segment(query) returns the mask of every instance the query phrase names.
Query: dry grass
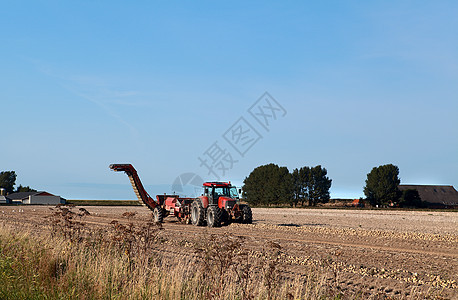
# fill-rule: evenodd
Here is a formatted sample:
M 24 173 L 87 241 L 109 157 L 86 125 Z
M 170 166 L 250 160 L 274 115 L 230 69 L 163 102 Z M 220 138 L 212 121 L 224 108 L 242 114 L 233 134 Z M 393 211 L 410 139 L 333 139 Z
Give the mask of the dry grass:
M 361 271 L 361 278 L 373 278 L 376 272 L 382 272 L 385 277 L 390 275 L 389 270 L 370 268 L 347 269 L 354 266 L 346 264 L 337 249 L 334 253 L 317 253 L 315 257 L 295 256 L 287 246 L 275 243 L 272 239 L 263 245 L 249 239 L 226 234 L 213 235 L 179 238 L 152 222 L 140 222 L 136 212 L 124 212 L 108 226 L 96 226 L 90 222 L 92 217 L 85 221 L 90 214 L 86 209 L 69 206 L 60 206 L 52 210 L 48 218 L 48 232 L 45 225 L 23 226 L 23 222 L 5 219 L 0 226 L 0 299 L 238 299 L 242 300 L 255 299 L 445 299 L 440 289 L 418 290 L 413 284 L 409 296 L 392 293 L 388 295 L 377 286 L 368 294 L 369 286 L 361 285 L 359 290 L 345 291 L 344 276 L 350 272 Z M 284 227 L 285 231 L 316 230 L 321 234 L 326 234 L 329 229 Z M 352 237 L 354 232 L 345 229 L 339 234 Z M 268 226 L 261 224 L 251 226 L 255 228 Z M 439 236 L 432 241 L 445 238 Z
M 61 206 L 53 211 L 50 217 L 50 229 L 49 234 L 34 235 L 33 232 L 19 232 L 14 228 L 3 225 L 0 229 L 0 299 L 242 299 L 322 299 L 328 296 L 324 286 L 324 273 L 318 268 L 310 267 L 310 274 L 305 277 L 284 277 L 279 267 L 278 260 L 282 252 L 281 246 L 274 243 L 267 244 L 260 253 L 255 253 L 246 247 L 242 238 L 225 235 L 219 236 L 208 236 L 198 244 L 193 246 L 194 254 L 175 256 L 173 252 L 165 252 L 161 251 L 164 240 L 161 236 L 161 225 L 150 222 L 140 225 L 135 225 L 130 221 L 135 215 L 125 214 L 126 223 L 113 221 L 110 228 L 95 230 L 87 229 L 83 219 L 89 212 Z

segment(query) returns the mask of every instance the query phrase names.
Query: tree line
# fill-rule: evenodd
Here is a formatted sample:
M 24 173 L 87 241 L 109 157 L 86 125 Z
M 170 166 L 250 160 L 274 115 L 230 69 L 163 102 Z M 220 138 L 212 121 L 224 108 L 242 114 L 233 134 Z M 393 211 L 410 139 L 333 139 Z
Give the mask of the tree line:
M 294 206 L 315 206 L 319 203 L 325 203 L 329 201 L 330 197 L 329 191 L 331 187 L 332 180 L 327 176 L 327 170 L 320 165 L 313 167 L 306 166 L 297 168 L 290 172 L 287 167 L 281 167 L 272 163 L 257 167 L 245 178 L 243 188 L 243 195 L 245 199 L 250 205 L 255 206 L 287 205 Z M 426 206 L 426 202 L 422 201 L 417 190 L 408 190 L 400 191 L 398 187 L 400 183 L 399 174 L 399 168 L 391 163 L 373 168 L 367 175 L 366 184 L 364 188 L 365 199 L 368 204 L 381 207 L 386 206 L 413 207 L 421 208 Z
M 332 180 L 327 177 L 327 170 L 320 165 L 313 167 L 306 167 L 296 168 L 290 173 L 287 167 L 281 167 L 272 163 L 271 164 L 263 165 L 256 168 L 245 178 L 243 188 L 243 195 L 249 204 L 255 206 L 286 205 L 297 206 L 298 204 L 305 205 L 314 206 L 318 204 L 327 202 L 330 198 L 329 188 L 330 189 Z

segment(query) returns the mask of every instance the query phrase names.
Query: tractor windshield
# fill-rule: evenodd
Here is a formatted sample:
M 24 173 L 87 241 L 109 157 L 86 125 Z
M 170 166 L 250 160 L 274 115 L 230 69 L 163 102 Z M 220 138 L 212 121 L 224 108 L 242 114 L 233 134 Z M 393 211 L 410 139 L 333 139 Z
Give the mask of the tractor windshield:
M 220 196 L 230 197 L 230 195 L 229 188 L 227 187 L 215 187 L 215 195 Z
M 231 198 L 235 200 L 239 200 L 239 196 L 236 187 L 215 187 L 215 195 L 219 196 L 223 196 Z
M 238 200 L 239 199 L 239 195 L 236 187 L 231 187 L 230 190 L 230 197 L 235 200 Z

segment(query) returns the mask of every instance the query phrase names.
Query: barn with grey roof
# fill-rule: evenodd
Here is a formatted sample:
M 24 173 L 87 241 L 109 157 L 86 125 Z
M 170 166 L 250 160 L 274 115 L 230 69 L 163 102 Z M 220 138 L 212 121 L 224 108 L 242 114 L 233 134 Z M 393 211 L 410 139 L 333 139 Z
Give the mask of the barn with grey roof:
M 401 191 L 410 190 L 417 190 L 422 201 L 426 201 L 429 208 L 458 208 L 458 193 L 453 186 L 445 185 L 407 185 L 403 184 L 398 186 Z
M 34 204 L 51 205 L 55 205 L 65 203 L 65 200 L 58 196 L 52 194 L 45 191 L 39 191 L 37 192 L 22 192 L 12 193 L 6 196 L 13 204 Z

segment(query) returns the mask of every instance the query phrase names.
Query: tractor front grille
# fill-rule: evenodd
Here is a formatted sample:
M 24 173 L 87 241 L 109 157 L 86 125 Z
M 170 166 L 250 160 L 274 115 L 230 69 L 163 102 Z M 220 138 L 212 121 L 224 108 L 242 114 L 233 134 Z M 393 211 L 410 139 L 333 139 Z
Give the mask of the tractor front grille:
M 227 201 L 225 207 L 226 210 L 232 210 L 234 206 L 236 203 L 235 201 Z

